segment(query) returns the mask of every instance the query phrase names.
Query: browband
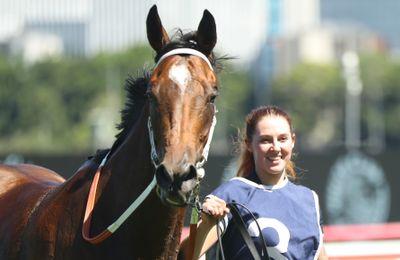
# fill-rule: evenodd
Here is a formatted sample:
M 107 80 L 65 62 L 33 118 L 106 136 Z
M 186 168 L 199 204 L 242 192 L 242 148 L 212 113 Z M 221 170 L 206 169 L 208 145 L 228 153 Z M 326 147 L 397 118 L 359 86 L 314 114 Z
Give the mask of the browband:
M 202 53 L 201 52 L 194 49 L 188 48 L 179 48 L 170 51 L 161 56 L 161 57 L 158 61 L 155 66 L 156 67 L 165 59 L 170 56 L 183 54 L 192 55 L 196 56 L 201 58 L 207 63 L 211 70 L 214 70 L 208 58 Z

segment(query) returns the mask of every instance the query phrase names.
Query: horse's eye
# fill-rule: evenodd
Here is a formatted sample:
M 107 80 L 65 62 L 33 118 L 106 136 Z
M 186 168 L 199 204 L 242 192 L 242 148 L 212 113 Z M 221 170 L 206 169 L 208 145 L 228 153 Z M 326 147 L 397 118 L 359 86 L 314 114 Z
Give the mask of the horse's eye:
M 216 98 L 218 95 L 216 94 L 212 94 L 214 95 L 211 95 L 209 99 L 209 103 L 214 103 Z
M 151 91 L 147 91 L 145 94 L 145 96 L 149 101 L 150 99 L 150 101 L 154 99 L 154 96 L 152 92 Z

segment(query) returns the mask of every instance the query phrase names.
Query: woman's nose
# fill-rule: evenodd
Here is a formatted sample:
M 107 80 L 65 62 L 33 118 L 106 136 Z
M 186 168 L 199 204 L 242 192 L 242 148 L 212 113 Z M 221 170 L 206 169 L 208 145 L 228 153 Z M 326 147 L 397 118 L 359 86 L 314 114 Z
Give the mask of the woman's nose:
M 281 149 L 280 145 L 278 141 L 273 141 L 272 145 L 272 149 L 275 151 L 280 151 Z

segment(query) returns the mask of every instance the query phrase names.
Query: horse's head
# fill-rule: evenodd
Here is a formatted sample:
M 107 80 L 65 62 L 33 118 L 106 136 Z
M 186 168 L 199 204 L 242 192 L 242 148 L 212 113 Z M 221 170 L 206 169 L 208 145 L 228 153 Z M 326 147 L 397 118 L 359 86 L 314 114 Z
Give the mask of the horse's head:
M 207 156 L 209 141 L 211 137 L 216 109 L 213 101 L 218 94 L 217 79 L 209 60 L 216 42 L 216 28 L 213 16 L 205 9 L 197 31 L 183 37 L 182 41 L 186 41 L 186 43 L 171 41 L 163 27 L 158 14 L 156 6 L 152 6 L 147 18 L 147 36 L 150 44 L 157 53 L 156 59 L 157 63 L 151 76 L 148 91 L 150 117 L 149 115 L 150 135 L 153 135 L 154 145 L 152 149 L 152 157 L 156 168 L 157 190 L 162 201 L 171 205 L 182 206 L 186 205 L 191 192 L 202 177 L 202 166 Z

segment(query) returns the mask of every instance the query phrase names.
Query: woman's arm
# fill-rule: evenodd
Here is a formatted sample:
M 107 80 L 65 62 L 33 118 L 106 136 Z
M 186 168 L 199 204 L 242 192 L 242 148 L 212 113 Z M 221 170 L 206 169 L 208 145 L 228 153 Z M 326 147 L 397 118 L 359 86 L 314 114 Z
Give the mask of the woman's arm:
M 326 253 L 324 246 L 322 246 L 322 247 L 319 254 L 318 259 L 319 260 L 327 260 L 329 259 L 327 254 Z
M 199 222 L 197 228 L 194 247 L 193 252 L 189 252 L 190 248 L 189 247 L 190 242 L 189 241 L 189 237 L 182 241 L 180 247 L 180 251 L 178 259 L 185 260 L 189 259 L 191 253 L 193 260 L 197 260 L 206 253 L 217 240 L 218 239 L 217 235 L 216 226 L 217 220 L 209 216 L 203 216 Z
M 197 230 L 195 241 L 195 245 L 193 255 L 193 260 L 198 259 L 208 251 L 214 243 L 218 240 L 217 231 L 216 227 L 217 219 L 214 218 L 210 216 L 205 216 L 207 215 L 203 214 L 202 219 L 199 223 Z
M 208 196 L 202 205 L 203 209 L 202 215 L 197 227 L 194 250 L 192 259 L 198 259 L 209 250 L 214 243 L 218 240 L 217 229 L 217 220 L 224 217 L 229 212 L 229 208 L 226 207 L 226 203 L 222 200 L 215 196 Z M 185 256 L 189 255 L 188 248 L 187 249 L 189 242 L 187 238 L 181 245 L 181 251 L 183 251 Z M 184 258 L 187 259 L 187 257 Z

